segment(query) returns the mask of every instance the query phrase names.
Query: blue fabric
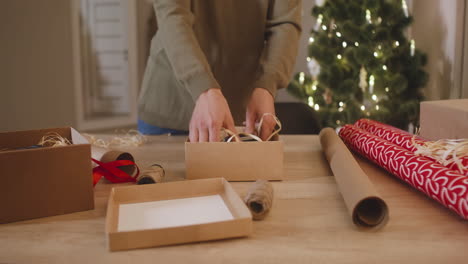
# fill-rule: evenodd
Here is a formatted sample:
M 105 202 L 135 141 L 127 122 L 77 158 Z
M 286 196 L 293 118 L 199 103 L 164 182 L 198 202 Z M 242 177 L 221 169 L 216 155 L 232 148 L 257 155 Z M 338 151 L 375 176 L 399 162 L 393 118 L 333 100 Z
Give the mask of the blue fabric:
M 138 120 L 138 131 L 143 134 L 148 135 L 158 135 L 167 134 L 169 133 L 175 135 L 188 135 L 188 131 L 170 129 L 166 128 L 160 128 L 160 127 L 148 124 L 141 120 Z

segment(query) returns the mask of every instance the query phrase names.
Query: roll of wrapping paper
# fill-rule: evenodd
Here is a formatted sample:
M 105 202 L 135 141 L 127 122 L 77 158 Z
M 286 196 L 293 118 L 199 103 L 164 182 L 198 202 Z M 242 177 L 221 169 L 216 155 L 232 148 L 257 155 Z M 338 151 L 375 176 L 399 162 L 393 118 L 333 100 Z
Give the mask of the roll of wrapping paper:
M 261 220 L 265 218 L 268 214 L 272 206 L 273 200 L 273 188 L 271 184 L 266 180 L 261 179 L 256 181 L 249 189 L 244 199 L 244 201 L 251 212 L 254 220 Z
M 117 166 L 117 168 L 127 175 L 125 178 L 129 179 L 137 176 L 133 175 L 138 171 L 134 158 L 130 153 L 121 151 L 113 150 L 109 150 L 105 148 L 100 147 L 92 146 L 91 151 L 91 155 L 92 159 L 96 160 L 103 163 L 108 163 L 116 161 L 130 161 L 131 165 L 127 165 Z M 131 180 L 124 180 L 112 181 L 110 182 L 128 182 Z M 95 179 L 95 185 L 99 181 L 100 177 Z M 94 171 L 96 171 L 96 168 L 100 166 L 96 164 Z M 111 178 L 105 177 L 109 180 Z
M 333 172 L 339 189 L 341 193 L 353 222 L 358 228 L 375 229 L 382 228 L 388 221 L 389 217 L 388 208 L 385 202 L 370 181 L 368 177 L 361 168 L 351 153 L 332 128 L 323 128 L 319 135 L 322 148 Z
M 402 130 L 373 120 L 367 119 L 361 119 L 356 121 L 354 125 L 359 128 L 379 137 L 408 150 L 413 152 L 417 150 L 413 143 L 421 143 L 427 141 L 419 137 Z
M 418 151 L 414 144 L 421 145 L 425 145 L 423 144 L 429 141 L 420 137 L 399 129 L 386 124 L 381 123 L 373 120 L 367 119 L 360 119 L 353 125 L 370 133 L 406 149 L 413 152 Z M 457 163 L 453 162 L 445 165 L 447 168 L 458 171 L 468 177 L 468 170 L 464 169 L 460 169 L 457 164 Z M 463 156 L 465 157 L 460 157 L 461 164 L 464 166 L 468 166 L 468 156 Z M 432 160 L 432 158 L 428 157 Z
M 407 183 L 456 213 L 465 219 L 468 219 L 468 178 L 463 175 L 425 157 L 416 155 L 412 152 L 406 149 L 352 125 L 347 125 L 340 129 L 339 135 L 349 147 Z

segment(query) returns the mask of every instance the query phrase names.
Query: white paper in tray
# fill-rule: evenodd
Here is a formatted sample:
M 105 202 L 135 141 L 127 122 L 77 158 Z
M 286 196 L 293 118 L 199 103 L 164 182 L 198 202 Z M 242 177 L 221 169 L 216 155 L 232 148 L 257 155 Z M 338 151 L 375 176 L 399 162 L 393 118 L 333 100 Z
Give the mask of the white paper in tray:
M 128 204 L 121 204 L 119 208 L 119 214 L 118 231 L 130 231 L 173 227 L 202 224 L 229 220 L 233 220 L 233 216 L 227 207 L 224 201 L 220 195 L 207 196 L 188 198 Z

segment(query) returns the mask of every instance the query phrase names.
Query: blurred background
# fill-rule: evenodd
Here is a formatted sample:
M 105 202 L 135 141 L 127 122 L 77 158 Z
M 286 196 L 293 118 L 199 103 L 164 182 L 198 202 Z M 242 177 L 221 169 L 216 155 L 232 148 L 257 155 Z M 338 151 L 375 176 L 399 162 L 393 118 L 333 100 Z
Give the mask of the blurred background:
M 67 126 L 72 126 L 82 131 L 92 131 L 135 126 L 137 118 L 136 102 L 147 59 L 150 41 L 155 31 L 153 10 L 151 0 L 0 0 L 0 131 L 7 131 Z M 427 54 L 428 60 L 425 70 L 429 76 L 429 80 L 423 89 L 425 100 L 468 98 L 468 63 L 468 21 L 466 17 L 466 4 L 464 0 L 407 0 L 407 4 L 414 21 L 406 33 L 409 39 L 414 39 L 417 48 Z M 313 0 L 303 0 L 303 31 L 294 73 L 308 72 L 307 58 L 310 33 L 317 21 L 311 14 L 311 10 L 317 2 Z M 283 88 L 278 95 L 277 102 L 298 102 Z

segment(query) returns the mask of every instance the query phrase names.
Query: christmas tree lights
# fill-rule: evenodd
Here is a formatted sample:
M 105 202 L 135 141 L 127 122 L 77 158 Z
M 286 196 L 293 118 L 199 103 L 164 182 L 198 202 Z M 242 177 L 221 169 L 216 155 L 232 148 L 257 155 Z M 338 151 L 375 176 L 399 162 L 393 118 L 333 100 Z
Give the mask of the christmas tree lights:
M 312 10 L 312 14 L 317 20 L 309 41 L 307 62 L 309 73 L 298 73 L 288 87 L 289 92 L 302 100 L 318 112 L 322 126 L 336 126 L 354 122 L 363 117 L 371 118 L 406 130 L 409 124 L 418 124 L 419 102 L 423 99 L 421 89 L 426 83 L 429 76 L 421 69 L 427 62 L 426 55 L 417 50 L 415 41 L 406 39 L 405 30 L 412 21 L 405 0 L 327 0 L 320 6 L 315 6 Z

